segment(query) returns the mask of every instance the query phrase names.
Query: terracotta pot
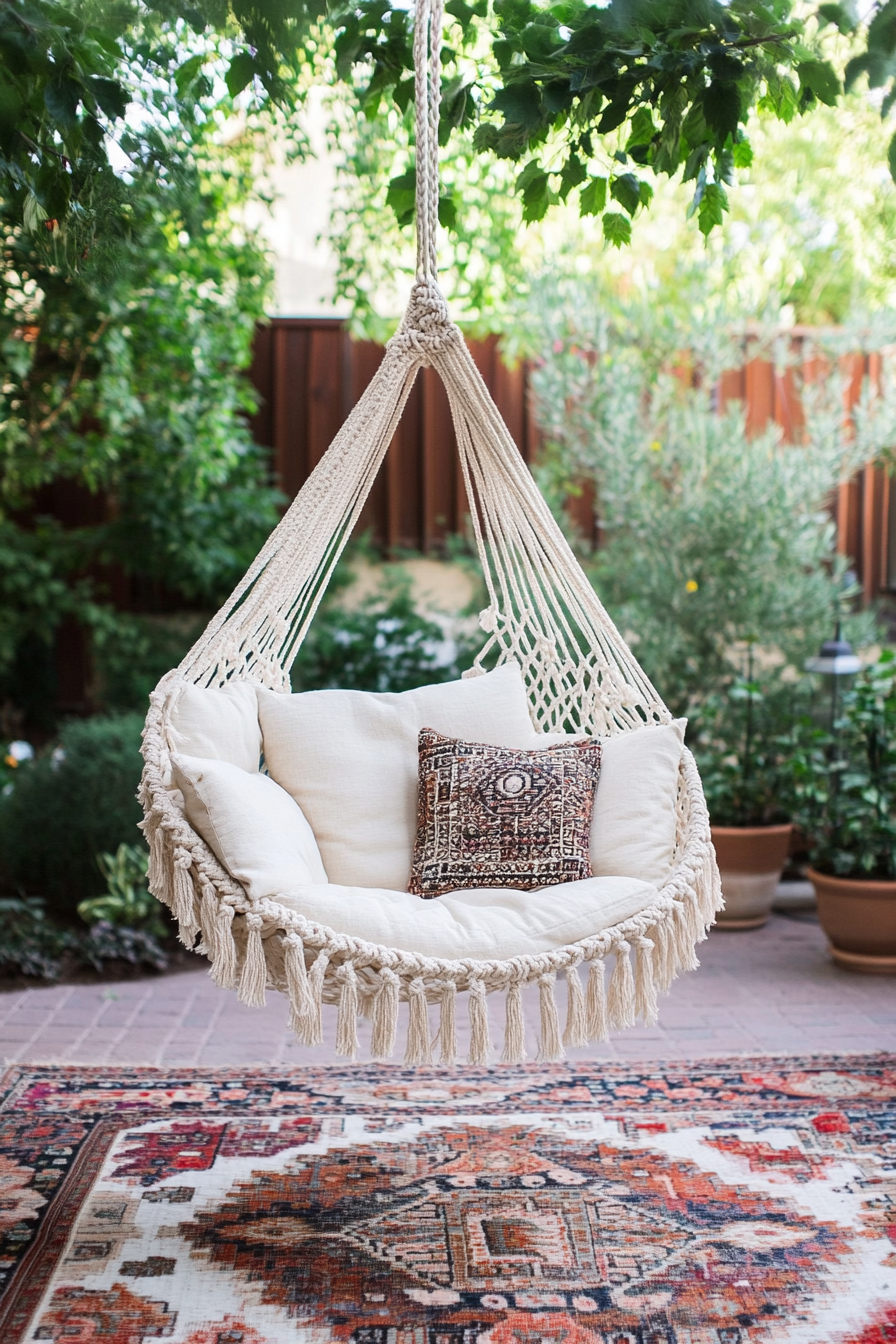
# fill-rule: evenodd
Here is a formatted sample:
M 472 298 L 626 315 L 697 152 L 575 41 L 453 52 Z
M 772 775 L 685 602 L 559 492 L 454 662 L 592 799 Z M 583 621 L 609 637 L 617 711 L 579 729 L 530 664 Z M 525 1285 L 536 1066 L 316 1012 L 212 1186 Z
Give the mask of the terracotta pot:
M 767 922 L 780 878 L 787 859 L 792 827 L 787 824 L 761 827 L 710 827 L 720 872 L 725 909 L 716 916 L 720 928 L 741 929 L 759 928 Z
M 873 974 L 896 974 L 896 881 L 877 881 L 858 878 L 841 878 L 818 872 L 810 868 L 807 873 L 815 888 L 820 922 L 829 940 L 831 954 L 836 964 L 846 969 Z

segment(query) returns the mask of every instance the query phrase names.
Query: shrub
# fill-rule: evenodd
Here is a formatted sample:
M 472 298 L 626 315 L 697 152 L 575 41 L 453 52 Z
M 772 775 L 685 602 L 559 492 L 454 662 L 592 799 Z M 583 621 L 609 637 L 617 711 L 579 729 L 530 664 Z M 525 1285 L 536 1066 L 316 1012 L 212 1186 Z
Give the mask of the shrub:
M 790 764 L 795 798 L 795 816 L 810 840 L 810 860 L 819 871 L 843 877 L 896 881 L 896 656 L 888 650 L 859 676 L 854 686 L 845 694 L 834 724 L 823 727 L 804 717 L 797 728 Z
M 3 922 L 4 937 L 0 947 L 0 974 L 14 977 L 23 976 L 50 981 L 57 981 L 66 970 L 75 970 L 88 966 L 101 973 L 109 961 L 149 966 L 157 970 L 165 970 L 168 964 L 167 956 L 156 938 L 145 930 L 117 926 L 107 921 L 99 921 L 86 932 L 63 926 L 47 916 L 44 902 L 36 897 L 0 897 L 0 918 Z
M 746 827 L 778 824 L 790 820 L 789 754 L 793 744 L 789 730 L 800 696 L 800 688 L 777 685 L 767 689 L 759 679 L 753 676 L 733 682 L 725 692 L 709 694 L 703 702 L 693 725 L 692 745 L 698 760 L 705 796 L 713 825 Z
M 20 975 L 49 980 L 58 979 L 62 970 L 63 958 L 74 950 L 78 937 L 73 931 L 61 927 L 47 917 L 44 904 L 39 898 L 8 897 L 0 899 L 0 913 L 4 934 L 0 947 L 0 973 L 7 975 Z
M 53 911 L 73 915 L 79 900 L 96 896 L 100 881 L 96 854 L 116 851 L 119 844 L 139 842 L 137 824 L 142 815 L 136 796 L 141 771 L 140 736 L 143 719 L 138 713 L 67 723 L 55 747 L 17 769 L 10 789 L 0 800 L 0 853 L 5 882 L 21 893 L 43 896 Z
M 596 587 L 618 625 L 631 635 L 634 653 L 673 711 L 692 714 L 710 694 L 723 693 L 743 676 L 743 647 L 755 647 L 770 668 L 766 681 L 792 677 L 832 628 L 841 598 L 845 560 L 835 553 L 833 525 L 825 506 L 831 491 L 869 456 L 867 432 L 852 440 L 843 431 L 842 405 L 832 378 L 826 403 L 807 398 L 805 437 L 798 445 L 783 442 L 776 427 L 754 437 L 747 435 L 743 408 L 735 403 L 719 414 L 714 394 L 724 364 L 736 362 L 716 318 L 680 320 L 659 294 L 650 305 L 622 304 L 598 286 L 579 280 L 567 287 L 556 285 L 542 296 L 543 361 L 534 378 L 539 419 L 551 443 L 544 470 L 555 498 L 572 482 L 593 484 L 601 543 L 588 561 Z M 860 642 L 873 638 L 873 621 L 853 619 L 850 635 Z
M 299 691 L 335 687 L 381 692 L 399 692 L 427 684 L 457 678 L 472 659 L 473 651 L 464 638 L 447 633 L 441 624 L 416 610 L 408 576 L 396 567 L 385 566 L 378 590 L 363 607 L 355 608 L 345 604 L 344 589 L 351 563 L 350 559 L 315 617 L 291 671 L 293 689 Z
M 102 853 L 97 856 L 98 865 L 106 881 L 107 892 L 80 902 L 77 913 L 89 924 L 96 925 L 101 923 L 123 929 L 144 930 L 156 938 L 164 937 L 166 931 L 162 916 L 163 907 L 149 891 L 147 881 L 149 855 L 146 847 L 121 843 L 115 854 Z
M 104 610 L 93 630 L 92 659 L 98 700 L 106 712 L 146 711 L 150 694 L 164 674 L 177 665 L 201 633 L 208 619 L 204 616 L 186 613 L 169 617 L 156 617 Z

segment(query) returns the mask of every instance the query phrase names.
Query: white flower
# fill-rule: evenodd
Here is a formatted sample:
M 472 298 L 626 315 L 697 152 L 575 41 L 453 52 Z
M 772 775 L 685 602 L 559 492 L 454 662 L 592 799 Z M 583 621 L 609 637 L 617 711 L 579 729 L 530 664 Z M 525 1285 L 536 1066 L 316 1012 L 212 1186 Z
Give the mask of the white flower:
M 22 740 L 17 740 L 10 743 L 7 754 L 19 763 L 30 760 L 34 758 L 34 750 L 29 742 Z

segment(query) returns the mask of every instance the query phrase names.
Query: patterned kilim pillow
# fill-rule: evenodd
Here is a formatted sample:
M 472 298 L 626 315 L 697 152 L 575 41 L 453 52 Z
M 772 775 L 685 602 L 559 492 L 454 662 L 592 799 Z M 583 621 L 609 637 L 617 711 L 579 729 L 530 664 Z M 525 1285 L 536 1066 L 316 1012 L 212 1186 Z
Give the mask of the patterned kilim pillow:
M 447 738 L 426 727 L 419 732 L 418 823 L 409 891 L 428 899 L 450 891 L 483 887 L 505 887 L 528 890 L 592 877 L 589 840 L 594 794 L 600 773 L 601 749 L 599 742 L 587 741 L 533 750 L 513 750 Z

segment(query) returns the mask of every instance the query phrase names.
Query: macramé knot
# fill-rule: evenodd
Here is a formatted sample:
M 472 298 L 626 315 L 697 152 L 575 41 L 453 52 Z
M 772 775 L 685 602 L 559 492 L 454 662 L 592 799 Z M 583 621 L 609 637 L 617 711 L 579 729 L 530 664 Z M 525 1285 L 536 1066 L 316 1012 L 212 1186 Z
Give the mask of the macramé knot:
M 409 303 L 400 327 L 389 343 L 389 347 L 413 353 L 428 363 L 431 355 L 443 349 L 450 343 L 460 338 L 459 330 L 450 319 L 446 302 L 437 284 L 433 280 L 415 281 Z

